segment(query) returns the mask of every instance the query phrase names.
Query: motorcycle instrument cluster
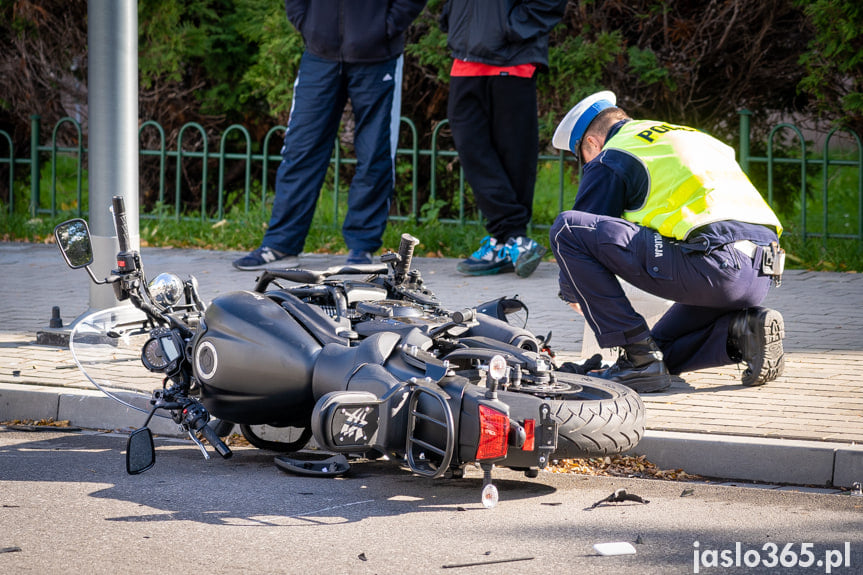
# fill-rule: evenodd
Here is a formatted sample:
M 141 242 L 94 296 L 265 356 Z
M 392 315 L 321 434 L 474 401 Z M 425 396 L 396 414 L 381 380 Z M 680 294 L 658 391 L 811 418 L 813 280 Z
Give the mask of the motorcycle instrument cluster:
M 142 362 L 149 371 L 169 374 L 175 372 L 179 366 L 180 360 L 183 356 L 183 342 L 179 335 L 174 330 L 167 328 L 159 328 L 151 331 L 150 338 L 144 345 L 142 352 Z

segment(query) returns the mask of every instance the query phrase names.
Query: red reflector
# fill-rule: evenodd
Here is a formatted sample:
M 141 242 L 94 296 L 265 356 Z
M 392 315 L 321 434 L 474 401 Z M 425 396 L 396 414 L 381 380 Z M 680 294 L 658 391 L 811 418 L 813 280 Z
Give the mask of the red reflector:
M 117 264 L 119 268 L 124 268 L 125 266 L 125 262 L 122 260 L 117 260 Z
M 526 438 L 524 444 L 521 449 L 524 451 L 533 451 L 535 448 L 535 423 L 536 423 L 534 419 L 526 419 L 524 422 L 524 427 L 526 434 Z
M 483 405 L 479 405 L 480 435 L 476 458 L 477 460 L 494 459 L 506 456 L 508 447 L 509 417 L 503 413 Z

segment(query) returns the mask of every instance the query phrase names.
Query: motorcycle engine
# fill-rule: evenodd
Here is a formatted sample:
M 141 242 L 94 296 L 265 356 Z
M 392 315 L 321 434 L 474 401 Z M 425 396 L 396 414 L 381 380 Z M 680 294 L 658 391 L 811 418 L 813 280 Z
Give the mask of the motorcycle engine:
M 376 317 L 391 317 L 398 318 L 409 317 L 413 318 L 426 316 L 433 317 L 424 310 L 422 306 L 409 302 L 394 300 L 382 300 L 374 302 L 358 302 L 356 306 L 357 311 L 361 313 Z
M 445 323 L 450 319 L 446 316 L 438 315 L 428 311 L 420 305 L 415 303 L 397 300 L 382 300 L 373 302 L 357 302 L 356 310 L 362 319 L 354 323 L 354 330 L 362 336 L 367 336 L 380 331 L 400 331 L 418 327 L 424 331 Z

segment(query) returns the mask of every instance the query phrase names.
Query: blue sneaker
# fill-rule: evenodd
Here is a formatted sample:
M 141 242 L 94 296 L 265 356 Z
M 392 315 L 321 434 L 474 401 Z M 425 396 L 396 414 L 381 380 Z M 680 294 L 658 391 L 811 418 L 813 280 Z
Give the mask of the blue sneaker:
M 531 275 L 538 266 L 547 250 L 546 248 L 529 238 L 521 236 L 509 239 L 505 247 L 514 263 L 515 273 L 520 277 L 525 278 Z
M 482 241 L 480 248 L 473 253 L 468 259 L 464 260 L 457 265 L 457 271 L 467 275 L 490 275 L 508 272 L 512 272 L 514 268 L 510 252 L 505 245 L 499 245 L 496 239 L 487 235 Z
M 295 255 L 283 253 L 268 247 L 259 247 L 248 254 L 232 262 L 233 267 L 239 270 L 246 271 L 256 270 L 271 267 L 271 264 L 278 263 L 279 267 L 290 268 L 299 265 L 299 258 Z
M 371 252 L 360 250 L 351 249 L 349 252 L 346 262 L 347 265 L 351 265 L 372 264 L 373 260 Z

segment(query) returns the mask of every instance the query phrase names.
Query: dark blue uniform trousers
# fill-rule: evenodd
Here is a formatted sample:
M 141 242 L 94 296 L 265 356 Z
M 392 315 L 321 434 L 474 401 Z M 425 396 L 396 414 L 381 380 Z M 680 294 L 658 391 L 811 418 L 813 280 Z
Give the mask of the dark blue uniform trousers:
M 317 200 L 328 168 L 344 107 L 350 97 L 355 121 L 355 146 L 357 166 L 348 194 L 348 207 L 342 230 L 347 248 L 373 252 L 381 246 L 393 191 L 394 171 L 393 117 L 398 122 L 398 107 L 393 105 L 394 95 L 400 75 L 397 71 L 398 58 L 375 64 L 342 63 L 316 57 L 307 51 L 303 54 L 294 87 L 292 107 L 282 150 L 282 160 L 276 175 L 276 195 L 269 225 L 261 245 L 289 254 L 300 254 L 309 231 Z
M 665 237 L 654 230 L 621 219 L 567 210 L 559 215 L 550 232 L 551 246 L 560 268 L 560 283 L 563 296 L 580 304 L 586 321 L 593 330 L 601 347 L 612 347 L 640 341 L 651 334 L 663 353 L 667 367 L 672 374 L 733 363 L 727 352 L 728 327 L 733 312 L 759 305 L 767 294 L 771 281 L 760 269 L 762 250 L 759 246 L 751 259 L 730 244 L 705 252 Z M 650 331 L 643 317 L 634 310 L 615 276 L 646 292 L 675 302 Z

